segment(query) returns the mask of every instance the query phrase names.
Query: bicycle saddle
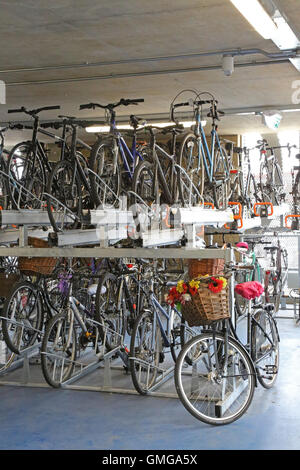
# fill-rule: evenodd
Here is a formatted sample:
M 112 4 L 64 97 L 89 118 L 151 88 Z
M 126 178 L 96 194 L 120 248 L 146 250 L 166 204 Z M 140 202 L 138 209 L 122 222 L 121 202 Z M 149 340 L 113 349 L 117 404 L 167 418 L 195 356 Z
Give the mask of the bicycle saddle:
M 273 251 L 278 250 L 278 246 L 267 246 L 269 247 L 264 247 L 264 251 L 265 250 Z
M 249 281 L 247 282 L 241 283 L 236 285 L 234 289 L 236 293 L 240 295 L 244 298 L 248 300 L 250 300 L 259 297 L 264 291 L 262 284 L 256 281 Z

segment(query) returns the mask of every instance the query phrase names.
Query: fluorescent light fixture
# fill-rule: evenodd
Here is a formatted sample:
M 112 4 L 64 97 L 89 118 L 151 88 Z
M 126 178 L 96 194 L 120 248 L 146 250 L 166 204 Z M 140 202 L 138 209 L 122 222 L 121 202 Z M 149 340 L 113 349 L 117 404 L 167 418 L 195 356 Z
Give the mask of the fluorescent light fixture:
M 232 3 L 240 12 L 254 28 L 264 39 L 270 39 L 277 34 L 277 26 L 259 2 L 258 0 L 231 0 Z
M 280 112 L 284 113 L 288 113 L 299 112 L 300 110 L 300 108 L 294 108 L 296 109 L 291 109 L 281 110 Z
M 107 126 L 90 126 L 85 128 L 85 130 L 89 133 L 108 133 L 111 127 Z M 175 123 L 169 122 L 153 122 L 149 123 L 148 124 L 148 125 L 152 125 L 154 126 L 163 128 L 171 125 Z M 183 125 L 184 128 L 188 128 L 197 123 L 194 121 L 181 121 L 183 122 L 179 122 L 179 124 Z M 132 130 L 131 126 L 127 124 L 122 125 L 122 124 L 118 125 L 117 124 L 117 129 L 120 130 Z M 207 121 L 201 121 L 202 126 L 205 127 L 207 123 Z M 139 126 L 142 127 L 144 126 Z

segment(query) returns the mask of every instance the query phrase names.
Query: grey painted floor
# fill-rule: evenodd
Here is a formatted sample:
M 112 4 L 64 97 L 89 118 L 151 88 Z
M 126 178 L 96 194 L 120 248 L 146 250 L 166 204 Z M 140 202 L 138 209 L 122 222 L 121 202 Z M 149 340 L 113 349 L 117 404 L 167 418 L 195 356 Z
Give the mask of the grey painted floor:
M 217 428 L 206 425 L 193 418 L 183 407 L 177 399 L 114 394 L 97 392 L 54 389 L 47 387 L 28 388 L 5 385 L 0 386 L 0 449 L 120 449 L 158 449 L 208 449 L 233 449 L 250 450 L 300 449 L 300 409 L 299 405 L 300 389 L 300 327 L 296 327 L 292 319 L 278 319 L 281 342 L 281 359 L 279 375 L 275 387 L 270 390 L 265 390 L 260 386 L 256 389 L 254 399 L 247 413 L 239 420 L 229 425 Z M 169 387 L 173 387 L 171 379 Z

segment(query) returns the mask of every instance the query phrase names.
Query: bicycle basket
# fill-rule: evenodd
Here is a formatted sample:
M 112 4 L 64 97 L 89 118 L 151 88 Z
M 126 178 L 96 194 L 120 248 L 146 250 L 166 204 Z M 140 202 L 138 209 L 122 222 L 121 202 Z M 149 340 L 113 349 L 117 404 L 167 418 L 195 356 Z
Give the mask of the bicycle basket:
M 215 275 L 223 275 L 225 260 L 222 258 L 213 259 L 188 259 L 188 273 L 190 279 L 195 279 L 196 277 L 203 276 L 207 274 L 214 276 Z
M 201 282 L 196 294 L 190 298 L 192 299 L 181 306 L 181 312 L 184 318 L 190 327 L 195 326 L 202 326 L 211 324 L 213 322 L 225 319 L 230 318 L 229 299 L 229 293 L 228 286 L 217 293 L 211 291 L 208 287 L 208 285 L 210 278 L 207 278 L 207 282 Z
M 57 258 L 47 257 L 33 257 L 35 258 L 27 257 L 19 257 L 18 263 L 19 271 L 26 275 L 31 275 L 35 273 L 39 274 L 48 275 L 52 274 L 55 268 L 57 262 Z M 28 237 L 28 245 L 38 248 L 49 248 L 49 245 L 47 241 L 37 238 L 32 237 Z

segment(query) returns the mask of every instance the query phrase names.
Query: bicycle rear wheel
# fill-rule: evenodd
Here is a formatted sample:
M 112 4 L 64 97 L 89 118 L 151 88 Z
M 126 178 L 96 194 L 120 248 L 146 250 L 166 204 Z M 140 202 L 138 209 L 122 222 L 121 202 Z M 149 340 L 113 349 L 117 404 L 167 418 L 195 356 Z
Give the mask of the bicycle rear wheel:
M 247 410 L 252 400 L 255 386 L 255 371 L 251 359 L 240 343 L 230 337 L 226 340 L 224 334 L 208 332 L 191 339 L 180 352 L 175 369 L 175 384 L 178 395 L 183 405 L 194 417 L 207 424 L 218 425 L 228 424 L 240 418 Z M 192 358 L 191 365 L 185 358 Z
M 95 320 L 100 324 L 99 329 L 100 337 L 108 350 L 112 350 L 122 344 L 123 339 L 126 329 L 126 318 L 123 310 L 124 302 L 122 296 L 124 292 L 120 292 L 120 286 L 117 278 L 113 273 L 106 272 L 99 278 L 99 282 L 97 287 L 95 305 Z
M 131 338 L 130 353 L 130 366 L 131 374 L 134 386 L 139 394 L 146 395 L 155 383 L 159 370 L 158 371 L 162 350 L 162 341 L 161 332 L 158 323 L 154 326 L 153 319 L 153 312 L 149 311 L 145 311 L 136 320 Z
M 277 379 L 279 366 L 279 336 L 275 320 L 270 313 L 262 309 L 256 311 L 253 317 L 251 332 L 251 342 L 252 348 L 251 355 L 256 367 L 257 377 L 262 386 L 267 389 L 271 388 Z
M 193 134 L 189 132 L 184 138 L 180 146 L 179 152 L 178 165 L 185 171 L 181 172 L 178 168 L 178 179 L 179 192 L 182 203 L 184 204 L 191 201 L 191 205 L 195 205 L 198 201 L 199 204 L 199 195 L 202 196 L 204 189 L 204 173 L 203 160 L 197 137 Z M 195 185 L 199 194 L 197 194 L 191 182 Z
M 61 312 L 56 315 L 48 322 L 41 346 L 41 364 L 44 377 L 48 384 L 53 387 L 56 388 L 60 387 L 61 383 L 69 379 L 71 376 L 75 367 L 75 363 L 77 356 L 78 347 L 73 313 L 70 310 L 65 312 Z
M 57 163 L 51 172 L 47 189 L 47 193 L 55 198 L 53 199 L 47 195 L 47 209 L 50 222 L 55 232 L 57 232 L 63 229 L 71 229 L 79 227 L 82 210 L 82 201 L 81 184 L 75 163 L 73 164 L 66 160 Z M 57 200 L 63 205 L 57 204 L 55 200 Z M 68 212 L 65 212 L 65 208 L 67 208 Z
M 25 281 L 21 281 L 16 283 L 11 292 L 10 296 L 6 298 L 3 309 L 3 316 L 6 318 L 2 320 L 2 325 L 3 337 L 9 349 L 14 353 L 19 354 L 25 349 L 34 344 L 41 330 L 43 323 L 43 313 L 40 298 L 38 292 L 32 283 Z
M 100 206 L 105 207 L 112 207 L 117 205 L 121 187 L 121 178 L 119 166 L 119 161 L 115 162 L 116 157 L 114 153 L 113 143 L 112 140 L 107 140 L 99 139 L 93 146 L 90 155 L 88 164 L 90 169 L 99 176 L 99 181 L 93 173 L 90 174 L 91 197 L 96 207 Z
M 11 151 L 8 157 L 7 164 L 7 172 L 10 177 L 7 184 L 8 193 L 14 209 L 25 208 L 29 209 L 40 208 L 40 201 L 45 190 L 46 182 L 46 170 L 42 161 L 42 159 L 37 150 L 34 154 L 31 142 L 23 142 L 16 145 Z M 33 196 L 21 190 L 20 186 L 23 187 L 33 195 Z M 14 181 L 15 180 L 20 185 L 17 185 Z

